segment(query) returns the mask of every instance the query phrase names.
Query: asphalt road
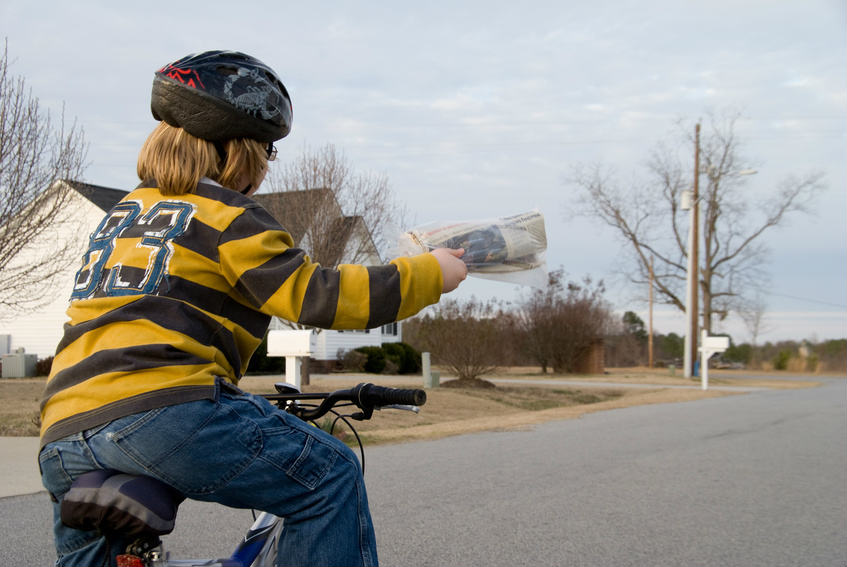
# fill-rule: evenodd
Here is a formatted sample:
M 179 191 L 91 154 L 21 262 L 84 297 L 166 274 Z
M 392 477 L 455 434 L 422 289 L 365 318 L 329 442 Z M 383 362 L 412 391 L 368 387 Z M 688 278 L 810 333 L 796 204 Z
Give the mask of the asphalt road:
M 367 479 L 383 564 L 400 566 L 629 565 L 847 566 L 847 380 L 826 380 L 823 387 L 799 390 L 770 390 L 686 403 L 645 406 L 590 414 L 580 419 L 550 423 L 529 430 L 483 433 L 427 442 L 371 448 L 367 453 Z M 49 565 L 53 562 L 47 498 L 41 494 L 0 499 L 0 565 Z M 177 531 L 168 539 L 170 549 L 181 555 L 227 555 L 250 521 L 250 513 L 190 502 L 183 505 Z

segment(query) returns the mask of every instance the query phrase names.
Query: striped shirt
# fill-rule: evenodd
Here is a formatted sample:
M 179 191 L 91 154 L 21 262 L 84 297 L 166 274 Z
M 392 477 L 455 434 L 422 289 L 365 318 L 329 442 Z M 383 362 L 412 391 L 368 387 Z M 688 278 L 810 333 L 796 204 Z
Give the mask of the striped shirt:
M 274 316 L 317 327 L 336 329 L 358 329 L 375 327 L 410 316 L 439 299 L 442 282 L 438 261 L 430 254 L 397 259 L 384 266 L 341 265 L 336 269 L 323 268 L 294 246 L 290 236 L 269 213 L 251 199 L 216 184 L 202 182 L 192 194 L 164 197 L 157 188 L 136 188 L 107 214 L 90 237 L 90 245 L 75 279 L 64 335 L 58 346 L 41 404 L 42 444 L 133 413 L 193 400 L 214 398 L 216 378 L 223 377 L 236 385 Z

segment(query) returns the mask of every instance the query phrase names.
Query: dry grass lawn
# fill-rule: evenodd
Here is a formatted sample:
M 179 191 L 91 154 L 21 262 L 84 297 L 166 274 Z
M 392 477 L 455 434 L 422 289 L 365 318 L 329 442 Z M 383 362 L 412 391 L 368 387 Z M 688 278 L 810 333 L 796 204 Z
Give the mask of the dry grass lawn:
M 41 393 L 44 387 L 45 379 L 35 378 L 31 379 L 6 379 L 0 380 L 0 436 L 29 436 L 38 435 L 37 423 L 39 414 L 39 402 Z
M 453 435 L 480 431 L 525 428 L 545 421 L 576 418 L 586 413 L 638 405 L 689 401 L 733 394 L 727 390 L 673 389 L 664 386 L 692 385 L 692 381 L 663 371 L 643 369 L 613 370 L 604 375 L 569 377 L 547 375 L 546 378 L 568 378 L 592 384 L 573 386 L 553 383 L 541 385 L 501 384 L 494 389 L 468 389 L 440 388 L 428 390 L 428 401 L 419 414 L 395 411 L 377 411 L 371 421 L 356 423 L 356 428 L 368 444 L 439 438 Z M 45 379 L 0 379 L 0 436 L 38 436 L 38 403 Z M 419 387 L 421 378 L 365 375 L 340 375 L 331 377 L 315 376 L 306 391 L 325 391 L 351 386 L 361 382 L 371 382 L 404 388 Z M 717 374 L 709 380 L 715 388 L 722 385 L 786 388 L 813 387 L 817 383 L 735 378 L 731 375 Z M 279 377 L 246 377 L 240 384 L 243 389 L 256 393 L 270 393 Z M 513 368 L 491 377 L 538 381 L 546 379 L 534 368 Z M 624 388 L 611 383 L 651 384 L 656 388 Z

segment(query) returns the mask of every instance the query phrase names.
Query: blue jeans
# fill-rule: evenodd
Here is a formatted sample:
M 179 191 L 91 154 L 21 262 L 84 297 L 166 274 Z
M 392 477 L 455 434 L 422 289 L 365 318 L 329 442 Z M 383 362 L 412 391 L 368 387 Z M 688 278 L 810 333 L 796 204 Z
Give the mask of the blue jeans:
M 176 488 L 190 499 L 215 502 L 231 507 L 263 510 L 285 518 L 277 559 L 280 565 L 377 565 L 375 539 L 361 469 L 356 455 L 339 440 L 280 410 L 262 397 L 222 389 L 216 401 L 204 400 L 165 407 L 119 419 L 46 445 L 39 456 L 43 485 L 58 502 L 54 502 L 54 532 L 59 566 L 112 566 L 124 542 L 108 542 L 97 532 L 80 531 L 62 525 L 59 515 L 60 502 L 75 478 L 88 471 L 105 468 L 154 477 Z

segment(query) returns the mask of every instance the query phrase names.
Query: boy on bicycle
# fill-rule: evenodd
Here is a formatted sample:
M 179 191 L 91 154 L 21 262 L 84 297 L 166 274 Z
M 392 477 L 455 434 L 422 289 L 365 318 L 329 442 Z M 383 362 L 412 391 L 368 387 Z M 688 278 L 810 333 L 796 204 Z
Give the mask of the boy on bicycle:
M 212 51 L 184 57 L 155 72 L 151 103 L 154 118 L 160 121 L 141 149 L 137 167 L 141 184 L 110 211 L 91 235 L 89 247 L 76 276 L 65 328 L 43 396 L 40 463 L 43 483 L 54 500 L 54 530 L 59 566 L 109 566 L 127 543 L 62 525 L 59 513 L 61 500 L 75 478 L 90 470 L 107 469 L 154 477 L 193 499 L 267 511 L 285 518 L 284 536 L 279 544 L 278 561 L 299 565 L 370 565 L 378 561 L 362 474 L 356 457 L 344 444 L 272 406 L 264 399 L 236 388 L 273 315 L 321 328 L 356 329 L 375 327 L 413 315 L 459 285 L 468 273 L 459 250 L 441 249 L 378 266 L 343 265 L 333 270 L 314 264 L 270 215 L 250 198 L 261 184 L 276 153 L 274 142 L 288 135 L 293 112 L 288 92 L 274 71 L 255 58 L 238 52 Z

